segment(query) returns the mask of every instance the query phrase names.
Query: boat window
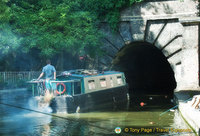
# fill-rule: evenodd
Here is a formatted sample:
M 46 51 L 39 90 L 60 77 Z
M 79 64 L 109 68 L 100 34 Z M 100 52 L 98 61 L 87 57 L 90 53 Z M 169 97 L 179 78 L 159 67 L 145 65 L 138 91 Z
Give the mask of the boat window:
M 114 85 L 112 77 L 110 77 L 110 83 L 111 87 L 114 87 Z
M 79 94 L 81 94 L 81 82 L 75 82 L 74 85 L 74 95 Z M 73 84 L 72 83 L 72 85 L 73 85 Z
M 100 83 L 101 87 L 106 87 L 107 85 L 106 84 L 106 80 L 107 79 L 103 78 L 101 80 L 100 78 Z
M 122 84 L 122 77 L 121 76 L 117 76 L 117 81 L 118 85 Z
M 90 90 L 95 89 L 95 81 L 93 80 L 89 80 L 88 82 L 88 86 Z

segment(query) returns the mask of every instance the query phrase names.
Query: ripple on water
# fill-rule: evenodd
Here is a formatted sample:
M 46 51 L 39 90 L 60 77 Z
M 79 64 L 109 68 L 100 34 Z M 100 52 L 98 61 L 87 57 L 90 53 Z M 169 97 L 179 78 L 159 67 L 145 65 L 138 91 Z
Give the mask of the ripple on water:
M 24 110 L 6 106 L 0 104 L 0 135 L 8 136 L 13 135 L 23 135 L 32 136 L 30 135 L 38 136 L 42 135 L 47 136 L 65 136 L 67 135 L 72 136 L 77 135 L 83 136 L 92 135 L 99 136 L 112 134 L 113 135 L 115 134 L 114 130 L 117 126 L 122 128 L 127 127 L 140 128 L 144 127 L 173 128 L 177 128 L 181 129 L 188 128 L 185 123 L 181 121 L 179 116 L 177 112 L 168 112 L 162 116 L 158 116 L 163 112 L 163 109 L 144 111 L 139 111 L 109 112 L 96 112 L 73 114 L 53 114 L 53 116 L 46 115 L 39 113 Z M 5 97 L 9 94 L 7 92 L 1 93 L 0 100 L 2 102 L 7 102 L 10 104 L 16 104 L 23 107 L 28 108 L 35 110 L 37 109 L 37 104 L 34 105 L 34 102 L 28 97 L 30 92 L 25 92 L 21 91 L 24 93 L 9 93 L 10 97 Z M 28 106 L 30 101 L 32 101 L 32 107 Z M 164 133 L 158 135 L 170 135 L 165 133 Z M 185 135 L 187 134 L 178 134 L 172 135 Z M 55 117 L 57 116 L 62 118 Z M 23 95 L 23 97 L 19 97 Z

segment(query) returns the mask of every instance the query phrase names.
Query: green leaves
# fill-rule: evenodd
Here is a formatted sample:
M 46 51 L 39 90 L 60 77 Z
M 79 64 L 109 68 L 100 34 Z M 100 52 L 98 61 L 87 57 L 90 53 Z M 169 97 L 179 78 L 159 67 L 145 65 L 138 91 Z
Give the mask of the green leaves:
M 13 17 L 15 24 L 13 25 L 15 33 L 22 35 L 24 39 L 23 42 L 23 47 L 25 50 L 33 48 L 37 48 L 41 50 L 41 56 L 45 56 L 47 57 L 52 56 L 64 50 L 71 52 L 72 54 L 76 54 L 83 50 L 86 46 L 91 47 L 95 46 L 96 48 L 100 48 L 99 39 L 100 36 L 95 22 L 96 19 L 94 15 L 87 11 L 77 10 L 80 5 L 79 3 L 78 5 L 76 0 L 75 2 L 69 1 L 65 1 L 65 3 L 61 3 L 55 6 L 49 1 L 43 1 L 36 4 L 42 5 L 46 5 L 39 10 L 28 10 L 21 7 L 14 6 L 13 11 Z M 90 56 L 90 52 L 86 52 L 89 54 Z
M 19 47 L 21 43 L 21 38 L 20 38 L 14 34 L 9 26 L 5 24 L 1 25 L 0 26 L 0 55 L 1 57 L 13 51 L 14 51 L 19 48 Z
M 0 23 L 5 23 L 9 21 L 11 15 L 10 10 L 10 8 L 5 4 L 9 1 L 5 0 L 1 0 L 0 3 Z
M 95 57 L 97 54 L 101 54 L 101 44 L 100 40 L 102 36 L 98 30 L 99 24 L 102 20 L 108 22 L 113 30 L 117 31 L 120 14 L 120 10 L 139 0 L 73 0 L 75 1 L 67 0 L 8 0 L 2 0 L 0 3 L 0 24 L 6 23 L 11 25 L 9 27 L 6 31 L 9 33 L 6 39 L 6 36 L 1 36 L 0 43 L 1 50 L 5 52 L 9 52 L 8 49 L 17 49 L 14 47 L 21 47 L 22 52 L 28 52 L 32 49 L 40 49 L 40 56 L 44 57 L 52 57 L 56 54 L 58 54 L 63 51 L 67 51 L 73 54 L 78 54 L 79 52 L 83 52 L 91 57 Z M 12 48 L 5 46 L 7 45 L 12 45 Z M 6 30 L 5 29 L 2 32 Z

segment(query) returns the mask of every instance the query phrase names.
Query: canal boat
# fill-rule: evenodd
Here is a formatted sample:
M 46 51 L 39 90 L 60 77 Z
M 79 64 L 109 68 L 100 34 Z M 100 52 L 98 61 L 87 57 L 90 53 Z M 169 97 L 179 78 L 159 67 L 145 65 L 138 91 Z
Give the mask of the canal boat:
M 71 113 L 80 112 L 101 111 L 117 109 L 123 109 L 127 108 L 129 101 L 128 86 L 126 82 L 125 77 L 123 72 L 111 71 L 106 71 L 100 72 L 96 70 L 89 70 L 80 69 L 76 70 L 65 71 L 61 73 L 61 74 L 57 76 L 56 81 L 50 81 L 51 84 L 56 84 L 57 89 L 54 94 L 55 94 L 49 105 L 52 109 L 54 113 L 63 112 Z M 44 80 L 36 81 L 38 80 L 34 80 L 27 82 L 32 84 L 32 93 L 34 97 L 44 97 L 45 91 L 45 85 Z

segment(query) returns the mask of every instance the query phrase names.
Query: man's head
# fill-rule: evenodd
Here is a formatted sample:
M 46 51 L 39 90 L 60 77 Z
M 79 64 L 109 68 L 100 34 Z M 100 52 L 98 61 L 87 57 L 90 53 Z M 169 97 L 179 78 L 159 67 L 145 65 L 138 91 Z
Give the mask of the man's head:
M 51 64 L 51 63 L 50 59 L 47 59 L 46 62 L 47 64 Z

